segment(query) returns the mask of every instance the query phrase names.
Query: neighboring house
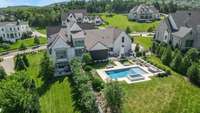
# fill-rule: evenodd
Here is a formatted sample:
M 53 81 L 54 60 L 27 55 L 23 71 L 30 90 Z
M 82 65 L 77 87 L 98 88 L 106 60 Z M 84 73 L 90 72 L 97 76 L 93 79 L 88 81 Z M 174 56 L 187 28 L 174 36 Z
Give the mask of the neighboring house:
M 5 20 L 5 16 L 2 14 L 0 14 L 0 22 L 1 22 Z
M 26 33 L 31 32 L 31 28 L 29 27 L 28 22 L 17 21 L 15 22 L 0 22 L 0 38 L 4 39 L 2 40 L 4 41 L 15 42 L 17 40 L 22 38 L 24 33 Z
M 129 14 L 128 15 L 128 19 L 130 20 L 134 20 L 140 22 L 151 22 L 155 20 L 159 20 L 160 19 L 160 15 L 158 10 L 153 6 L 145 5 L 146 4 L 142 4 L 138 6 L 137 6 L 130 10 Z
M 87 13 L 87 11 L 82 9 L 83 10 L 71 10 L 67 13 L 62 13 L 61 16 L 62 26 L 68 26 L 68 24 L 76 22 L 77 23 L 92 23 L 96 25 L 100 25 L 103 24 L 103 20 L 98 16 L 89 16 Z
M 119 56 L 119 57 L 128 55 L 131 51 L 131 47 L 132 43 L 131 40 L 127 34 L 123 31 L 113 28 L 101 29 L 97 29 L 91 28 L 93 27 L 88 24 L 80 24 L 74 23 L 70 28 L 64 27 L 48 27 L 47 31 L 48 43 L 48 51 L 52 59 L 55 66 L 55 76 L 64 75 L 70 72 L 69 63 L 69 61 L 75 57 L 82 57 L 83 52 L 90 52 L 93 59 L 97 61 L 101 60 L 107 60 L 110 55 L 115 56 Z
M 200 10 L 194 10 L 190 11 L 178 11 L 175 13 L 169 15 L 166 19 L 162 21 L 156 31 L 155 36 L 155 40 L 171 44 L 173 47 L 177 47 L 183 50 L 188 49 L 193 47 L 199 49 L 200 49 Z

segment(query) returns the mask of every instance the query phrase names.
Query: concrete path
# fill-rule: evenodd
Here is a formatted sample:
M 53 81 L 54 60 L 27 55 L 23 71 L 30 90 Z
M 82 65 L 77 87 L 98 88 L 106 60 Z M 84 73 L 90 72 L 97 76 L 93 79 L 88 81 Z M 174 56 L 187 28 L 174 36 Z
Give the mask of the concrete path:
M 5 70 L 8 75 L 9 75 L 15 72 L 14 69 L 14 57 L 18 54 L 28 53 L 35 52 L 42 50 L 46 50 L 47 46 L 46 48 L 46 44 L 45 46 L 41 46 L 38 48 L 34 49 L 30 48 L 26 50 L 22 51 L 17 51 L 11 52 L 5 55 L 0 55 L 0 58 L 4 58 L 3 59 L 2 63 L 1 61 L 0 64 Z
M 46 37 L 46 35 L 41 33 L 36 30 L 34 30 L 32 36 L 41 37 Z
M 150 37 L 154 36 L 155 33 L 151 32 L 132 32 L 134 33 L 130 33 L 129 35 L 134 37 L 134 36 L 138 37 L 139 36 L 146 37 Z

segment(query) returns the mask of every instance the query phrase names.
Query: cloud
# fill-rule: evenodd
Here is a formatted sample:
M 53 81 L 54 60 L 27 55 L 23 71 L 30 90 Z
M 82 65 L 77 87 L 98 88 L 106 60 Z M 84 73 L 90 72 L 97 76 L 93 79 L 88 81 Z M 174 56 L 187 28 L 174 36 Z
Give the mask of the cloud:
M 67 0 L 0 0 L 0 7 L 14 6 L 25 5 L 38 6 L 42 6 L 58 2 L 69 1 Z

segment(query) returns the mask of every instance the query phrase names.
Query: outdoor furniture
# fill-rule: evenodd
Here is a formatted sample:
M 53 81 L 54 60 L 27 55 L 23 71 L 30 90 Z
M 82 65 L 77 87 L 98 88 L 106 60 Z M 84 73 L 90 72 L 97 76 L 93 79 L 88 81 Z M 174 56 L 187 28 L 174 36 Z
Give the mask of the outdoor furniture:
M 107 69 L 115 67 L 114 66 L 110 64 L 106 66 Z

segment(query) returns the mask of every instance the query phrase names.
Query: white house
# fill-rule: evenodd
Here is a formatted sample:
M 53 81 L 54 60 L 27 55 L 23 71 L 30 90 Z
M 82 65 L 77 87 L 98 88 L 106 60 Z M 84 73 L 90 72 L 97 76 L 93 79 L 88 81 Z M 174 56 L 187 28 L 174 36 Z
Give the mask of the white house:
M 62 26 L 68 26 L 68 24 L 73 23 L 92 23 L 98 26 L 99 25 L 103 24 L 103 20 L 98 16 L 92 16 L 88 15 L 86 10 L 82 9 L 79 10 L 75 9 L 76 10 L 71 10 L 67 13 L 62 13 L 61 16 Z
M 131 47 L 132 43 L 130 38 L 129 37 L 125 32 L 115 28 L 97 29 L 91 29 L 88 24 L 84 24 L 87 26 L 85 26 L 75 23 L 70 27 L 72 28 L 62 27 L 48 27 L 47 31 L 48 41 L 48 52 L 52 59 L 56 69 L 55 74 L 57 76 L 66 74 L 71 71 L 68 65 L 69 61 L 75 57 L 81 57 L 83 53 L 87 51 L 91 53 L 92 58 L 97 61 L 100 60 L 107 60 L 109 56 L 114 56 L 119 57 L 128 55 L 131 51 Z
M 130 20 L 134 20 L 140 22 L 149 22 L 160 19 L 160 15 L 158 10 L 153 6 L 145 5 L 146 4 L 142 4 L 138 6 L 137 6 L 130 10 L 129 14 L 128 15 L 128 19 Z
M 26 33 L 31 32 L 31 28 L 29 27 L 28 22 L 24 22 L 18 21 L 16 22 L 0 22 L 0 39 L 1 37 L 4 41 L 15 42 L 17 40 L 22 38 L 23 34 Z

